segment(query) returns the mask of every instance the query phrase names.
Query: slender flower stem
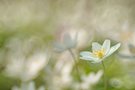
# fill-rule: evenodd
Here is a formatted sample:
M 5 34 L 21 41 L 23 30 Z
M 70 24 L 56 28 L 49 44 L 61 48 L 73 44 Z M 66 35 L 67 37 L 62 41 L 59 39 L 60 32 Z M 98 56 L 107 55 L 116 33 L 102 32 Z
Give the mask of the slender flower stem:
M 75 63 L 76 65 L 76 58 L 72 50 L 70 49 L 68 49 Z
M 76 70 L 79 80 L 80 80 L 79 71 L 77 63 L 76 58 L 72 50 L 70 49 L 68 49 L 73 59 L 76 66 L 76 68 L 75 66 Z
M 103 61 L 102 60 L 102 64 L 104 72 L 104 90 L 107 90 L 107 84 L 106 73 L 106 69 Z

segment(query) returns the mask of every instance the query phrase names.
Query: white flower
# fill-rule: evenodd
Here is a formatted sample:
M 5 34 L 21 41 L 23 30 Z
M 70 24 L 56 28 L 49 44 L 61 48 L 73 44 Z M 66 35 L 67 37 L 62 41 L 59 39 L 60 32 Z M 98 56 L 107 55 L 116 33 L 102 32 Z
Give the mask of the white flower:
M 86 90 L 88 90 L 89 87 L 90 89 L 90 85 L 92 88 L 92 85 L 98 84 L 97 83 L 100 79 L 103 74 L 103 71 L 101 70 L 96 73 L 96 74 L 92 72 L 93 73 L 91 73 L 87 76 L 83 76 L 82 79 L 81 87 Z
M 67 51 L 65 52 L 64 52 L 58 57 L 57 62 L 56 61 L 53 71 L 51 68 L 50 70 L 45 77 L 45 81 L 47 81 L 49 86 L 48 85 L 49 90 L 63 90 L 63 88 L 70 87 L 71 83 L 72 83 L 73 79 L 71 75 L 72 71 L 74 67 L 73 59 L 69 52 Z M 46 69 L 48 68 L 49 70 L 48 66 Z M 52 83 L 53 81 L 53 85 Z
M 63 37 L 61 42 L 56 42 L 54 43 L 55 51 L 62 52 L 68 49 L 71 49 L 75 47 L 77 43 L 77 33 L 76 33 L 75 37 L 72 38 L 70 34 L 68 33 L 64 33 Z
M 110 40 L 105 40 L 102 46 L 98 43 L 97 42 L 93 42 L 92 45 L 92 52 L 86 51 L 84 51 L 80 53 L 81 57 L 79 58 L 86 60 L 92 61 L 93 63 L 97 63 L 102 61 L 104 59 L 109 56 L 113 53 L 119 48 L 121 44 L 119 43 L 115 45 L 112 47 L 110 47 Z
M 22 81 L 26 81 L 36 78 L 41 70 L 45 67 L 48 62 L 48 56 L 46 55 L 49 55 L 45 53 L 47 52 L 36 52 L 30 56 L 28 57 L 30 58 L 24 58 L 25 56 L 21 58 L 15 58 L 17 57 L 12 58 L 8 65 L 7 66 L 5 70 L 8 75 L 8 76 L 15 77 L 16 77 L 22 80 Z
M 35 78 L 39 75 L 40 71 L 45 67 L 48 62 L 50 56 L 49 52 L 50 54 L 49 50 L 45 49 L 45 47 L 41 45 L 42 41 L 41 39 L 36 39 L 35 37 L 27 38 L 23 40 L 22 39 L 17 37 L 18 38 L 14 37 L 16 38 L 10 38 L 12 39 L 8 41 L 6 45 L 6 47 L 8 50 L 8 52 L 6 54 L 7 64 L 6 62 L 5 72 L 8 76 L 15 77 L 21 79 L 21 81 L 28 81 Z
M 80 88 L 83 90 L 92 90 L 92 87 L 98 83 L 101 78 L 103 74 L 103 71 L 101 70 L 96 73 L 92 72 L 87 75 L 82 75 L 81 79 L 82 79 L 81 83 L 76 83 L 74 84 L 75 88 L 75 90 L 80 90 Z
M 128 44 L 128 46 L 123 48 L 119 54 L 118 52 L 118 56 L 121 58 L 123 59 L 121 60 L 127 60 L 125 61 L 129 60 L 127 61 L 132 60 L 134 60 L 135 56 L 135 46 L 132 44 Z M 126 63 L 127 65 L 127 62 Z

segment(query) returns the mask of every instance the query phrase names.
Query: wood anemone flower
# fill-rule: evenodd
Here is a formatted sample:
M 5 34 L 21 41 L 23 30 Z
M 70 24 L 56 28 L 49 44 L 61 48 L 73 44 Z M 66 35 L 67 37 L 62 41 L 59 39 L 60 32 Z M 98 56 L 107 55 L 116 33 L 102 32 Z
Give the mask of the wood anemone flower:
M 105 58 L 109 56 L 113 53 L 119 48 L 121 44 L 119 43 L 111 47 L 110 46 L 110 40 L 105 40 L 103 44 L 103 45 L 98 44 L 100 43 L 94 42 L 92 44 L 92 52 L 86 51 L 84 51 L 80 52 L 80 57 L 81 55 L 80 59 L 87 60 L 92 61 L 90 62 L 97 63 L 103 61 Z

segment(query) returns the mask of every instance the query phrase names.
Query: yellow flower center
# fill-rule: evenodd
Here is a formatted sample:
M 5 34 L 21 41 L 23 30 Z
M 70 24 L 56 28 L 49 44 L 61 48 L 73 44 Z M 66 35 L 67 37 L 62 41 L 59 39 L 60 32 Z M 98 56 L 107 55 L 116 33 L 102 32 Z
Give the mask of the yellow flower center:
M 99 58 L 101 59 L 101 57 L 102 59 L 105 53 L 103 49 L 100 50 L 94 51 L 93 50 L 93 54 Z

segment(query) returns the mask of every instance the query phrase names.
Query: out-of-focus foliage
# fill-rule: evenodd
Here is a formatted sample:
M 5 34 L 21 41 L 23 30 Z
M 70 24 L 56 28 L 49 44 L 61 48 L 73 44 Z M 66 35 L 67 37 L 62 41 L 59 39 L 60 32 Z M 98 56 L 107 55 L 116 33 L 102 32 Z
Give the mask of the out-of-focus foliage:
M 107 76 L 108 90 L 135 90 L 135 70 L 135 62 L 134 58 L 135 54 L 134 50 L 135 48 L 135 11 L 135 0 L 0 0 L 0 90 L 104 90 L 103 75 L 102 67 L 100 63 L 98 64 L 93 64 L 88 61 L 84 61 L 79 59 L 79 52 L 84 51 L 91 51 L 91 45 L 93 41 L 103 42 L 106 39 L 110 39 L 112 42 L 112 46 L 119 42 L 121 43 L 121 47 L 118 52 L 109 57 L 105 61 L 105 65 L 107 69 Z M 61 52 L 56 52 L 56 48 L 60 50 Z M 57 46 L 53 44 L 57 42 Z M 64 47 L 63 51 L 60 49 Z

